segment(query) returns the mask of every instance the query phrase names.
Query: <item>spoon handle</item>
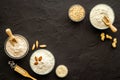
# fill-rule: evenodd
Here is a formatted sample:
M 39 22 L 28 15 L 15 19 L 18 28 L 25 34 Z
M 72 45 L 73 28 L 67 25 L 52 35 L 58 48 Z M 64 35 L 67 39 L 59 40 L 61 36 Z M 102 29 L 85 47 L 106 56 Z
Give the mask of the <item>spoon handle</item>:
M 35 77 L 29 76 L 27 77 L 30 78 L 33 80 L 38 80 L 34 78 Z
M 25 77 L 31 78 L 33 80 L 38 80 L 36 79 L 29 74 L 26 70 L 21 67 L 17 65 L 16 65 L 14 69 L 14 71 L 18 72 L 20 74 Z
M 11 41 L 14 42 L 12 41 L 17 42 L 17 40 L 16 40 L 14 35 L 12 33 L 11 29 L 9 28 L 6 29 L 6 34 L 9 36 Z M 13 43 L 12 42 L 12 44 L 13 44 Z
M 117 32 L 117 28 L 111 24 L 110 23 L 109 27 L 112 31 L 113 32 Z
M 7 28 L 6 31 L 7 35 L 12 38 L 14 38 L 14 34 L 13 36 L 12 32 L 10 28 Z

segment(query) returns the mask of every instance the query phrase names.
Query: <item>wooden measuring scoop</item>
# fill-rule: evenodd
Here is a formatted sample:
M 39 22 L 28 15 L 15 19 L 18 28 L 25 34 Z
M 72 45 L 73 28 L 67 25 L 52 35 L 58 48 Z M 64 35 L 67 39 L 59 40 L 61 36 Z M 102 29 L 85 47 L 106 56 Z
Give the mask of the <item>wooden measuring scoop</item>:
M 16 41 L 14 34 L 13 36 L 12 32 L 10 28 L 7 28 L 6 31 L 7 35 L 11 38 L 9 39 L 12 44 L 14 43 L 12 42 L 17 42 L 17 39 Z
M 114 26 L 112 24 L 109 19 L 109 17 L 105 16 L 104 16 L 102 20 L 106 26 L 108 26 L 112 31 L 113 32 L 117 32 L 117 28 Z
M 37 80 L 37 79 L 33 77 L 24 69 L 18 65 L 13 62 L 15 61 L 8 61 L 8 63 L 12 69 L 15 69 L 13 70 L 25 77 L 27 77 L 33 80 Z
M 30 78 L 33 80 L 37 80 L 37 79 L 31 76 L 26 70 L 21 67 L 17 65 L 15 65 L 14 70 L 15 71 L 22 75 L 22 76 Z

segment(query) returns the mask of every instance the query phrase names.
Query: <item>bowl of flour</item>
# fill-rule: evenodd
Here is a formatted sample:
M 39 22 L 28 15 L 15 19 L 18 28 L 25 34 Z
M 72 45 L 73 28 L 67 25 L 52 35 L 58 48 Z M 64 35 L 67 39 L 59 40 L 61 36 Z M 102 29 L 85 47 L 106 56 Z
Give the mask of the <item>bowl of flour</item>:
M 99 4 L 95 6 L 91 9 L 89 17 L 90 19 L 90 21 L 93 26 L 94 27 L 98 29 L 103 30 L 108 28 L 110 27 L 106 26 L 102 20 L 104 16 L 110 17 L 109 18 L 111 23 L 113 24 L 115 17 L 115 16 L 114 12 L 112 8 L 106 4 Z
M 6 53 L 10 58 L 15 59 L 20 59 L 26 56 L 28 52 L 29 48 L 29 44 L 26 38 L 21 35 L 15 34 L 14 33 L 15 38 L 17 41 L 18 42 L 13 42 L 11 43 L 9 36 L 8 38 L 5 42 L 4 49 Z
M 41 49 L 37 50 L 31 55 L 30 60 L 30 66 L 33 71 L 37 74 L 41 75 L 45 75 L 51 72 L 53 69 L 55 65 L 55 59 L 52 53 L 49 51 L 45 49 Z M 41 60 L 40 61 L 35 59 L 37 58 L 38 60 L 41 56 Z M 37 64 L 34 63 L 38 62 L 37 63 Z

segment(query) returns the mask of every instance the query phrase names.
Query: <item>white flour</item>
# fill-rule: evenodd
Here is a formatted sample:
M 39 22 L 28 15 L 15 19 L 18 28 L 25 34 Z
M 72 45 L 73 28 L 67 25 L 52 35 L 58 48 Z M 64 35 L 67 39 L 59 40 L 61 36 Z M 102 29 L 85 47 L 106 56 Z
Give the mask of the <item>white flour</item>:
M 6 52 L 7 52 L 9 56 L 16 58 L 19 58 L 25 55 L 28 50 L 29 46 L 28 47 L 28 43 L 22 36 L 18 35 L 15 35 L 15 40 L 16 38 L 17 42 L 18 43 L 14 42 L 13 41 L 14 47 L 11 43 L 9 39 L 6 43 L 6 48 L 5 46 Z
M 92 9 L 90 13 L 90 21 L 93 26 L 98 29 L 107 29 L 108 27 L 104 24 L 102 20 L 104 16 L 108 16 L 109 17 L 111 22 L 113 23 L 114 21 L 114 17 L 115 19 L 114 13 L 111 7 L 105 4 L 99 4 L 94 7 Z
M 55 59 L 51 52 L 48 52 L 50 51 L 43 49 L 42 49 L 35 51 L 31 56 L 30 61 L 30 65 L 33 71 L 38 74 L 43 75 L 47 74 L 52 71 L 52 70 L 54 67 L 55 63 Z M 34 64 L 35 60 L 35 56 L 38 57 L 42 56 L 42 60 L 37 62 L 39 63 L 36 65 Z

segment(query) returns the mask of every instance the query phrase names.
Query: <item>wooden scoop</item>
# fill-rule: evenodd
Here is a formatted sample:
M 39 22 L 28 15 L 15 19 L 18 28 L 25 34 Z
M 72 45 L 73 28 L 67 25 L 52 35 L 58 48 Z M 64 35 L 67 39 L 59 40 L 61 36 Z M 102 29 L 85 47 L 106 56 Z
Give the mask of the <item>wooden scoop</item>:
M 112 31 L 113 32 L 117 32 L 117 28 L 114 26 L 112 24 L 109 19 L 109 17 L 105 16 L 104 16 L 102 20 L 106 26 L 110 26 L 109 27 Z
M 8 61 L 8 63 L 12 69 L 15 69 L 13 70 L 25 77 L 27 77 L 33 80 L 37 80 L 37 79 L 33 77 L 24 69 L 18 65 L 13 62 L 15 61 Z
M 10 38 L 11 42 L 17 42 L 17 39 L 16 41 L 14 34 L 13 36 L 12 32 L 10 28 L 7 28 L 6 31 L 7 34 Z
M 26 70 L 21 67 L 17 65 L 16 64 L 14 70 L 20 74 L 25 77 L 27 77 L 33 80 L 37 80 L 37 79 L 31 76 Z

